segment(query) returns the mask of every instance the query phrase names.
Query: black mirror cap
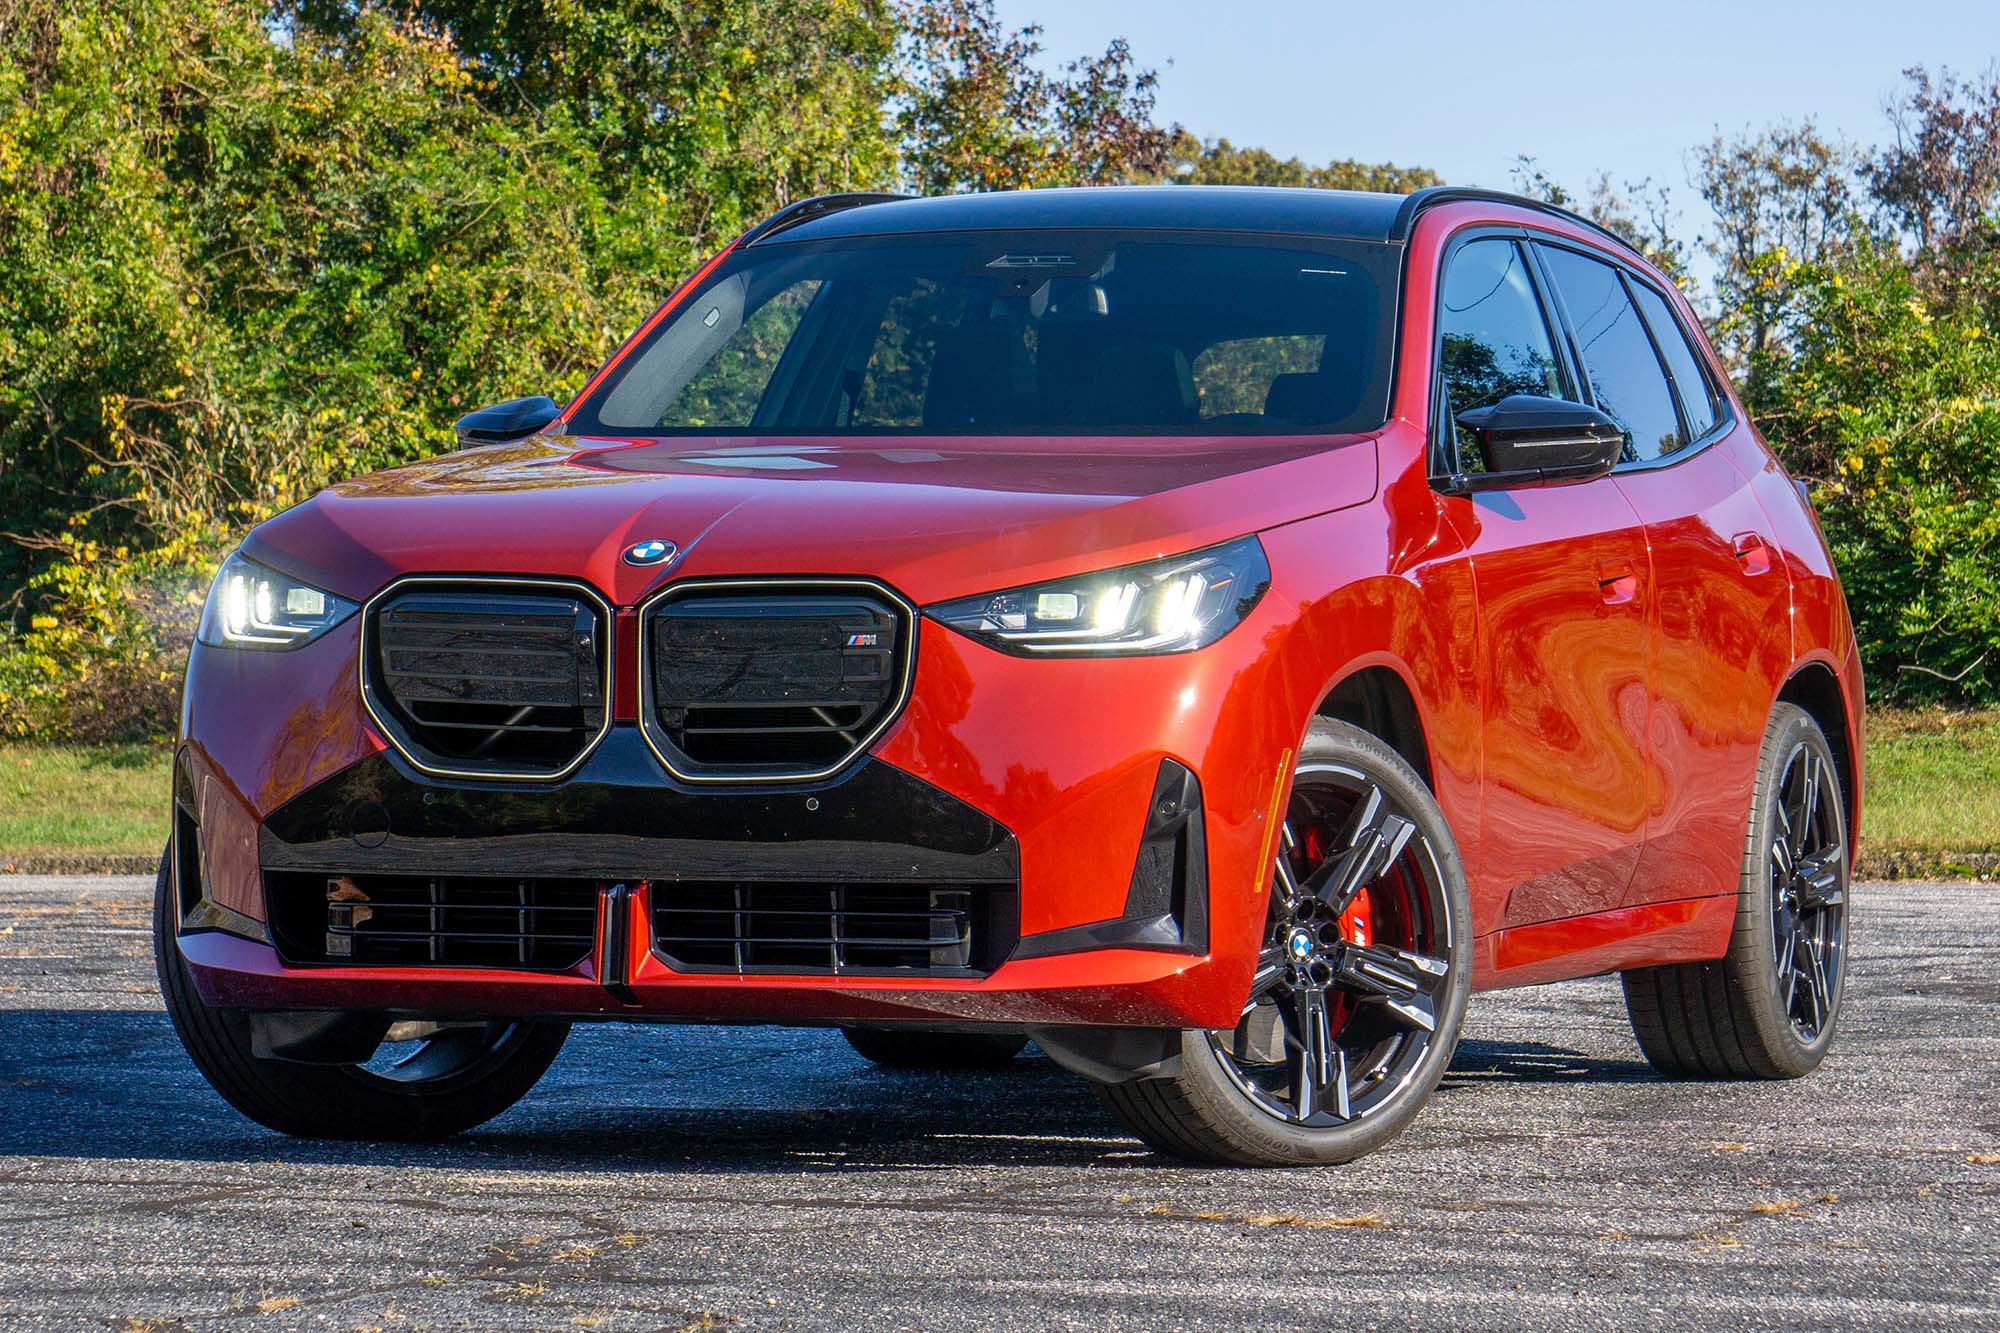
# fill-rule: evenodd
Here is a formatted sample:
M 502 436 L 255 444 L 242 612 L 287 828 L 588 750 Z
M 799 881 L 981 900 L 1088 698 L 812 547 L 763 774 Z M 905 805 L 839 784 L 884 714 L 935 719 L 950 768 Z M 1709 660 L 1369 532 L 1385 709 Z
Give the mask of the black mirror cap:
M 534 396 L 511 400 L 477 410 L 460 417 L 454 425 L 460 448 L 516 440 L 540 431 L 561 415 L 561 407 L 547 396 Z
M 1584 481 L 1607 475 L 1621 458 L 1628 434 L 1617 421 L 1596 407 L 1566 400 L 1530 395 L 1512 395 L 1495 403 L 1458 414 L 1456 422 L 1476 436 L 1486 471 L 1454 474 L 1445 489 L 1459 492 Z

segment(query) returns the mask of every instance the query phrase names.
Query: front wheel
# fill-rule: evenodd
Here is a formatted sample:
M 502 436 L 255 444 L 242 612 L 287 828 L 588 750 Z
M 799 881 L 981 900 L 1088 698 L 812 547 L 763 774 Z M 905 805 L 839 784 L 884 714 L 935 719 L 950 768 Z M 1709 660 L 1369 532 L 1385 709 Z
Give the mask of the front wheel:
M 1240 1020 L 1233 1030 L 1183 1032 L 1177 1076 L 1101 1086 L 1102 1096 L 1129 1127 L 1155 1148 L 1195 1159 L 1245 1165 L 1327 1164 L 1351 1161 L 1394 1138 L 1423 1107 L 1449 1063 L 1465 1011 L 1470 977 L 1470 907 L 1465 877 L 1451 833 L 1432 795 L 1408 765 L 1378 739 L 1344 723 L 1320 719 L 1303 744 L 1275 853 L 1264 943 Z
M 352 1065 L 311 1065 L 253 1055 L 249 1017 L 241 1011 L 210 1008 L 198 996 L 176 938 L 175 895 L 166 858 L 155 885 L 154 938 L 157 972 L 168 1015 L 187 1052 L 212 1087 L 239 1112 L 272 1129 L 298 1137 L 370 1140 L 436 1139 L 478 1125 L 512 1106 L 536 1084 L 563 1046 L 570 1025 L 558 1022 L 397 1023 L 369 1062 Z

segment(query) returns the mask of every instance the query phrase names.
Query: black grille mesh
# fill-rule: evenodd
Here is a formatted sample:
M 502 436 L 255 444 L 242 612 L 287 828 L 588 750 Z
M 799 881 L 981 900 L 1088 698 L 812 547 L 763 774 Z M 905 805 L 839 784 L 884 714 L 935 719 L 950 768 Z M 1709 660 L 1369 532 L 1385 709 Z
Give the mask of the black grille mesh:
M 556 772 L 576 758 L 601 729 L 604 713 L 601 659 L 603 632 L 600 613 L 582 596 L 493 591 L 470 587 L 416 588 L 397 593 L 374 613 L 370 627 L 370 665 L 377 696 L 386 703 L 399 738 L 425 766 L 484 771 Z
M 767 592 L 700 592 L 673 598 L 649 613 L 648 623 L 652 723 L 678 756 L 677 766 L 704 774 L 817 771 L 834 767 L 856 752 L 900 701 L 907 633 L 906 616 L 888 600 L 863 593 L 774 590 Z
M 947 976 L 978 975 L 995 965 L 990 953 L 1005 933 L 988 919 L 997 899 L 976 888 L 958 886 L 752 883 L 676 883 L 655 881 L 652 891 L 656 949 L 680 970 L 794 974 L 909 973 Z
M 307 872 L 268 872 L 265 881 L 275 938 L 289 960 L 367 966 L 463 966 L 544 970 L 568 970 L 590 956 L 597 929 L 598 881 L 586 879 L 383 875 L 330 875 Z

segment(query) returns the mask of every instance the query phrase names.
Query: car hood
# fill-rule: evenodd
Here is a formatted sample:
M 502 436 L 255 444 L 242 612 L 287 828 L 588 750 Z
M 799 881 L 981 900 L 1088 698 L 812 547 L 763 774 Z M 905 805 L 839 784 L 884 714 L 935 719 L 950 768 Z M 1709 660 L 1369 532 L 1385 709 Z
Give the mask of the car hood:
M 258 528 L 246 543 L 246 553 L 349 597 L 362 598 L 406 573 L 505 573 L 586 578 L 618 604 L 630 604 L 669 578 L 755 574 L 836 574 L 876 576 L 920 603 L 1188 550 L 1369 499 L 1378 485 L 1373 436 L 1038 439 L 899 438 L 892 442 L 769 440 L 712 437 L 614 441 L 539 435 L 518 443 L 468 450 L 340 483 Z M 634 567 L 620 558 L 632 544 L 655 539 L 673 542 L 682 554 L 665 566 Z

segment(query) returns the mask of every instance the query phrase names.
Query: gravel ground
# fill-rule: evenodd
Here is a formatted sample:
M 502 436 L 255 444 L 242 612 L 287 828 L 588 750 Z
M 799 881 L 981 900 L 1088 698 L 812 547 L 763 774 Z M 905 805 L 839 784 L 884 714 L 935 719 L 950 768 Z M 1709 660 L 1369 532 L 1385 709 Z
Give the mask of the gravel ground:
M 443 1145 L 412 1148 L 295 1143 L 241 1120 L 200 1082 L 166 1024 L 153 984 L 146 925 L 151 883 L 136 877 L 0 877 L 0 1320 L 7 1327 L 509 1328 L 1464 1327 L 2000 1327 L 2000 961 L 2000 893 L 1980 885 L 1864 884 L 1844 1033 L 1820 1074 L 1791 1084 L 1662 1083 L 1639 1059 L 1612 979 L 1479 996 L 1446 1085 L 1409 1134 L 1356 1166 L 1314 1172 L 1181 1167 L 1127 1139 L 1082 1083 L 1032 1054 L 1003 1075 L 909 1075 L 874 1071 L 830 1031 L 580 1027 L 541 1089 L 486 1128 Z

